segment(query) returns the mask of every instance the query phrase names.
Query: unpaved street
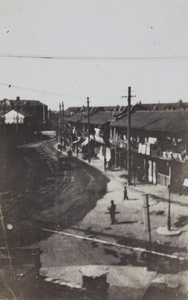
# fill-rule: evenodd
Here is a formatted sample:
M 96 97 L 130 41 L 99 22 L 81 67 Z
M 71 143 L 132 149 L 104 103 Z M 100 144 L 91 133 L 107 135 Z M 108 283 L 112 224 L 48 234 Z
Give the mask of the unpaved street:
M 97 200 L 105 193 L 107 180 L 99 171 L 92 168 L 85 163 L 74 158 L 64 158 L 67 166 L 65 170 L 59 170 L 57 153 L 53 146 L 50 142 L 43 141 L 43 142 L 17 149 L 17 153 L 12 155 L 11 162 L 7 160 L 1 194 L 1 206 L 3 217 L 3 222 L 0 227 L 1 233 L 0 245 L 1 249 L 1 254 L 9 260 L 7 254 L 8 251 L 11 256 L 14 270 L 14 262 L 19 264 L 20 269 L 24 269 L 24 265 L 30 264 L 30 255 L 23 254 L 21 248 L 36 248 L 36 244 L 50 236 L 51 234 L 40 230 L 45 227 L 49 229 L 62 230 L 78 223 L 95 205 Z M 6 297 L 11 300 L 12 294 L 7 286 L 11 288 L 17 297 L 20 297 L 20 293 L 27 295 L 28 298 L 31 290 L 26 286 L 21 292 L 15 284 L 13 287 L 10 278 L 5 278 L 6 285 L 1 280 L 1 293 L 0 298 Z M 20 260 L 20 254 L 23 259 Z M 35 300 L 37 299 L 29 298 Z
M 54 148 L 52 151 L 50 143 L 44 142 L 32 148 L 22 148 L 18 150 L 21 152 L 19 159 L 17 159 L 15 166 L 18 176 L 12 176 L 9 180 L 10 193 L 6 194 L 2 197 L 2 208 L 5 221 L 5 225 L 10 224 L 14 227 L 6 233 L 11 236 L 10 243 L 15 240 L 17 246 L 29 245 L 42 238 L 39 228 L 44 227 L 51 229 L 57 228 L 61 229 L 69 227 L 75 224 L 83 218 L 89 210 L 93 208 L 96 202 L 106 190 L 106 184 L 107 180 L 99 171 L 92 168 L 83 162 L 79 161 L 74 158 L 69 159 L 65 158 L 68 168 L 65 170 L 59 170 L 57 157 Z
M 2 291 L 1 298 L 11 300 L 13 295 L 19 299 L 39 300 L 37 299 L 52 300 L 60 299 L 65 300 L 83 299 L 88 300 L 105 299 L 131 300 L 150 299 L 150 294 L 146 298 L 142 298 L 152 280 L 172 280 L 169 286 L 181 287 L 182 281 L 178 283 L 180 271 L 185 271 L 182 276 L 186 277 L 187 263 L 178 264 L 176 259 L 164 258 L 163 254 L 158 256 L 148 255 L 138 248 L 148 245 L 148 239 L 145 234 L 145 229 L 141 193 L 133 189 L 129 189 L 129 201 L 122 201 L 122 189 L 125 178 L 114 172 L 107 172 L 109 177 L 110 181 L 96 168 L 91 167 L 88 163 L 73 157 L 63 159 L 64 165 L 62 171 L 58 166 L 58 155 L 53 145 L 49 142 L 43 141 L 20 149 L 15 162 L 17 173 L 12 167 L 12 174 L 7 178 L 6 187 L 11 186 L 11 193 L 4 190 L 1 202 L 7 236 L 7 240 L 1 240 L 1 256 L 6 254 L 6 241 L 9 248 L 13 265 L 13 269 L 16 273 L 16 281 L 11 279 L 8 273 L 5 282 L 1 282 Z M 104 295 L 93 293 L 84 293 L 82 286 L 82 273 L 85 267 L 91 273 L 102 269 L 108 271 L 108 298 Z M 155 227 L 162 224 L 166 218 L 157 211 L 162 212 L 163 201 L 156 209 L 155 199 L 150 208 L 156 210 L 156 215 L 152 215 L 152 238 L 156 231 Z M 109 213 L 107 209 L 111 199 L 115 199 L 117 206 L 116 223 L 111 226 Z M 176 299 L 176 295 L 171 290 L 163 292 L 158 289 L 160 299 Z M 169 254 L 184 249 L 168 247 L 163 244 L 165 250 L 170 250 Z M 95 160 L 90 164 L 95 167 L 102 162 Z M 159 217 L 161 221 L 154 224 L 154 216 L 156 221 Z M 6 274 L 6 264 L 2 274 Z M 153 287 L 149 293 L 153 294 Z M 176 237 L 170 241 L 176 241 Z M 29 272 L 23 271 L 29 268 Z M 160 273 L 164 274 L 160 279 Z M 16 180 L 15 173 L 19 179 Z M 38 254 L 33 253 L 34 249 Z M 35 259 L 35 264 L 31 257 Z M 180 299 L 185 299 L 183 295 Z

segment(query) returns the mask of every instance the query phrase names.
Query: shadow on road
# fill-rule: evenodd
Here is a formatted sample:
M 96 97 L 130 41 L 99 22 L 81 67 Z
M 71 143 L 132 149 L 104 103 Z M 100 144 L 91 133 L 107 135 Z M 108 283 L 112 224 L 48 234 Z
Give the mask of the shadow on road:
M 136 223 L 139 221 L 126 221 L 118 222 L 118 221 L 114 223 L 114 225 L 123 224 L 129 224 Z

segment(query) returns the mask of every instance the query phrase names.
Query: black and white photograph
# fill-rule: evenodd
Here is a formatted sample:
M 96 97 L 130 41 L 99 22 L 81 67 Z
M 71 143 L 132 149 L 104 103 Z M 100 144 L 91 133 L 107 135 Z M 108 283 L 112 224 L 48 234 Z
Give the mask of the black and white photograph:
M 0 0 L 0 300 L 188 300 L 188 0 Z

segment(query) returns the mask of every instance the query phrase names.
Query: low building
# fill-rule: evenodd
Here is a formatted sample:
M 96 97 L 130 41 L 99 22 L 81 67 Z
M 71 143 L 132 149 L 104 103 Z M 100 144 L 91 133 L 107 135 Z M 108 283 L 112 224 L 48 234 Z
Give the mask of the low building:
M 16 100 L 11 100 L 5 99 L 0 101 L 0 113 L 1 115 L 5 115 L 7 113 L 12 110 L 14 110 L 21 114 L 27 114 L 31 117 L 35 119 L 35 121 L 39 124 L 43 124 L 47 121 L 48 117 L 48 106 L 44 104 L 37 100 L 21 100 L 18 96 Z
M 4 115 L 4 123 L 7 124 L 22 124 L 24 123 L 25 115 L 22 113 L 18 113 L 17 111 L 13 110 L 12 110 L 8 112 Z
M 180 189 L 184 180 L 188 175 L 188 111 L 176 110 L 177 111 L 166 110 L 164 111 L 137 111 L 131 115 L 131 128 L 130 132 L 131 136 L 131 168 L 133 176 L 137 176 L 139 180 L 146 181 L 157 184 L 161 184 L 166 186 L 171 185 L 175 191 Z M 112 122 L 110 126 L 111 128 L 110 140 L 112 145 L 112 149 L 116 148 L 116 155 L 124 148 L 124 154 L 123 159 L 126 165 L 127 137 L 127 116 L 125 116 L 119 120 Z M 116 163 L 118 160 L 116 157 Z

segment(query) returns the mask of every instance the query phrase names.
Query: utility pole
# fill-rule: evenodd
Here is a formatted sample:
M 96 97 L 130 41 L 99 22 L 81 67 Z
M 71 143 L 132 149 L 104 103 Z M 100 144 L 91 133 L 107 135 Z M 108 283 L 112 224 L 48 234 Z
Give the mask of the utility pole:
M 106 138 L 107 131 L 106 127 L 106 123 L 105 121 L 105 126 L 104 139 L 104 171 L 106 171 L 106 146 L 107 136 Z
M 171 200 L 170 199 L 171 187 L 169 184 L 168 187 L 169 196 L 168 203 L 168 218 L 167 227 L 170 232 L 171 230 L 171 211 L 170 213 Z
M 77 139 L 76 148 L 77 158 L 78 156 L 78 123 L 77 121 L 76 130 L 76 135 Z
M 87 97 L 87 105 L 88 119 L 88 161 L 90 164 L 90 123 L 89 108 L 89 97 Z
M 16 102 L 16 109 L 17 113 L 16 122 L 16 133 L 18 133 L 18 132 L 19 124 L 18 126 L 19 121 L 18 110 L 18 103 L 20 99 L 21 98 L 17 97 Z
M 127 96 L 123 96 L 123 97 L 128 98 L 127 114 L 127 162 L 128 178 L 128 185 L 131 185 L 131 147 L 130 143 L 131 129 L 131 115 L 130 111 L 131 105 L 131 97 L 136 97 L 131 95 L 131 87 L 128 87 L 128 97 Z
M 65 140 L 64 127 L 64 102 L 62 102 L 62 127 L 63 135 L 64 149 L 66 145 L 65 144 Z
M 149 240 L 150 246 L 150 248 L 152 243 L 151 236 L 151 231 L 150 218 L 150 214 L 149 207 L 150 207 L 149 203 L 148 194 L 143 195 L 144 198 L 142 199 L 144 200 L 143 204 L 144 204 L 143 206 L 145 214 L 145 226 L 147 227 Z
M 130 157 L 131 153 L 130 149 L 131 151 L 130 142 L 130 137 L 131 121 L 130 111 L 131 101 L 131 87 L 128 87 L 128 104 L 127 111 L 128 115 L 127 130 L 127 136 L 128 146 L 127 153 L 128 169 L 128 184 L 131 185 L 131 159 Z
M 60 137 L 60 143 L 62 147 L 62 122 L 61 109 L 61 102 L 59 105 L 59 117 L 60 131 L 59 129 Z
M 45 123 L 46 119 L 45 106 L 43 103 L 43 125 Z
M 4 125 L 5 123 L 6 118 L 5 115 L 6 111 L 5 107 L 5 103 L 6 99 L 4 99 L 3 102 L 3 106 L 4 120 Z

